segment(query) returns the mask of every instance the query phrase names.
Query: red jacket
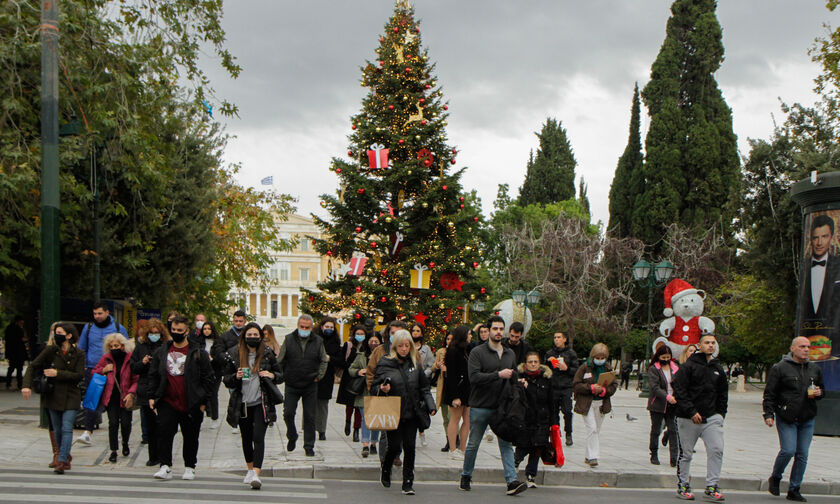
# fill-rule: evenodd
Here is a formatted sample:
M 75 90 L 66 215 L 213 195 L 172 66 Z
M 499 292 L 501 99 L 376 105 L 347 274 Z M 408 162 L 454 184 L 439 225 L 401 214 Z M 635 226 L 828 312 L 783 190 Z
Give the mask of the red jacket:
M 131 352 L 127 352 L 120 373 L 120 380 L 122 391 L 120 398 L 122 407 L 125 407 L 125 399 L 126 395 L 131 394 L 135 396 L 136 403 L 137 385 L 139 376 L 131 371 L 130 364 Z M 100 404 L 106 405 L 110 402 L 111 395 L 115 387 L 115 372 L 102 373 L 103 368 L 108 364 L 112 364 L 116 369 L 116 364 L 110 352 L 106 352 L 101 358 L 92 372 L 105 375 L 107 379 L 105 387 L 102 394 Z

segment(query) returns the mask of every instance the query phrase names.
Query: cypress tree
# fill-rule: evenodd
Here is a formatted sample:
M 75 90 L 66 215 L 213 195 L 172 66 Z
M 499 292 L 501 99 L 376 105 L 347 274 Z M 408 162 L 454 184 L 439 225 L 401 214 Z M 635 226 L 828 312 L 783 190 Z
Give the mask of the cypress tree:
M 565 130 L 560 121 L 549 117 L 540 132 L 536 134 L 539 139 L 539 148 L 535 156 L 529 160 L 525 181 L 520 189 L 519 204 L 523 206 L 536 203 L 544 204 L 574 199 L 576 191 L 574 183 L 576 162 Z
M 618 161 L 609 196 L 609 203 L 610 219 L 608 227 L 608 235 L 618 238 L 631 237 L 631 227 L 635 196 L 643 189 L 642 178 L 643 160 L 640 126 L 640 99 L 638 83 L 635 84 L 631 109 L 631 116 L 627 146 Z
M 731 234 L 732 210 L 731 201 L 738 184 L 739 163 L 730 109 L 723 98 L 714 76 L 723 61 L 722 31 L 715 14 L 716 0 L 676 0 L 672 5 L 664 42 L 651 69 L 651 79 L 641 93 L 651 118 L 645 145 L 646 156 L 643 171 L 643 190 L 636 195 L 631 228 L 632 235 L 652 245 L 660 238 L 666 225 L 676 222 L 693 227 L 720 224 L 725 234 Z

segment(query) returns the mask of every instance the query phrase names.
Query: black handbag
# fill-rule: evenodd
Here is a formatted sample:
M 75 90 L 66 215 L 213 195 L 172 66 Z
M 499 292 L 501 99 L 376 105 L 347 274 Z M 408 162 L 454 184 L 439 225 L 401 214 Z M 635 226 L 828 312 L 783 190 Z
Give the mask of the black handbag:
M 54 384 L 45 374 L 44 376 L 43 370 L 38 370 L 36 375 L 32 383 L 32 387 L 35 393 L 44 395 L 48 395 L 52 393 L 54 389 Z
M 270 378 L 266 377 L 261 377 L 261 382 L 263 386 L 263 390 L 270 395 L 272 399 L 275 404 L 282 404 L 284 401 L 284 397 L 282 393 L 274 382 Z
M 363 395 L 364 390 L 366 385 L 366 380 L 365 376 L 358 376 L 349 380 L 345 390 L 348 393 L 356 396 Z M 346 380 L 349 377 L 345 377 Z

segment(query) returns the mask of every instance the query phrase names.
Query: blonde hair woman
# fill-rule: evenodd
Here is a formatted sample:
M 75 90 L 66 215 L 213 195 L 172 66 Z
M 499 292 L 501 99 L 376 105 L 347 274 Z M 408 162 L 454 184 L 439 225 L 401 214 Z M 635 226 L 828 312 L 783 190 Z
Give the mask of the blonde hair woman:
M 390 353 L 378 362 L 371 388 L 371 395 L 384 394 L 401 397 L 401 416 L 397 429 L 387 432 L 387 449 L 381 468 L 380 482 L 385 488 L 390 487 L 392 465 L 401 447 L 404 452 L 402 493 L 408 495 L 415 495 L 413 487 L 416 437 L 419 428 L 427 429 L 431 422 L 430 416 L 436 413 L 435 401 L 430 392 L 428 379 L 418 365 L 417 352 L 413 341 L 408 331 L 401 329 L 392 334 Z
M 133 346 L 121 333 L 112 333 L 105 336 L 103 354 L 93 371 L 94 374 L 100 374 L 106 376 L 107 380 L 101 397 L 100 404 L 106 406 L 109 423 L 109 441 L 111 452 L 109 459 L 110 463 L 116 463 L 117 459 L 118 437 L 118 431 L 122 434 L 122 454 L 126 457 L 130 455 L 129 442 L 133 412 L 132 408 L 137 401 L 137 391 L 138 375 L 132 372 L 130 364 Z
M 614 375 L 612 381 L 603 385 L 598 385 L 600 375 L 613 370 L 607 362 L 609 351 L 608 347 L 602 343 L 597 343 L 592 348 L 588 359 L 578 368 L 573 381 L 573 387 L 575 403 L 574 411 L 582 415 L 587 433 L 587 443 L 585 449 L 585 463 L 592 467 L 597 467 L 600 449 L 599 435 L 604 416 L 611 411 L 610 397 L 616 392 L 617 386 Z

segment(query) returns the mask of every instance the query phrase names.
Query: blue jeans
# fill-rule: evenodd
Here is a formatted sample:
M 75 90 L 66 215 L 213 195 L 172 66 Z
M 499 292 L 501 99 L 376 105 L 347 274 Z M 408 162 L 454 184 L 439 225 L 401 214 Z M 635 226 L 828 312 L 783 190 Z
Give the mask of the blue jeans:
M 775 460 L 772 476 L 780 479 L 791 458 L 795 458 L 790 476 L 790 488 L 800 488 L 806 468 L 809 449 L 814 429 L 814 419 L 803 422 L 788 423 L 776 417 L 776 425 L 780 443 L 780 450 Z
M 59 447 L 59 462 L 67 462 L 71 448 L 74 422 L 77 414 L 77 410 L 68 410 L 62 411 L 47 409 L 56 441 L 57 446 Z
M 474 469 L 477 452 L 489 422 L 490 417 L 494 411 L 493 409 L 472 407 L 470 410 L 470 431 L 465 453 L 463 469 L 461 474 L 462 476 L 471 477 Z M 514 451 L 511 443 L 498 438 L 499 448 L 504 470 L 505 481 L 509 483 L 516 480 L 516 471 L 514 463 Z
M 359 409 L 361 413 L 362 420 L 361 433 L 361 442 L 364 443 L 370 443 L 368 442 L 378 443 L 380 435 L 380 431 L 371 431 L 367 428 L 366 423 L 364 420 L 364 408 L 360 407 Z

